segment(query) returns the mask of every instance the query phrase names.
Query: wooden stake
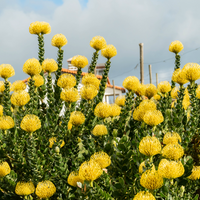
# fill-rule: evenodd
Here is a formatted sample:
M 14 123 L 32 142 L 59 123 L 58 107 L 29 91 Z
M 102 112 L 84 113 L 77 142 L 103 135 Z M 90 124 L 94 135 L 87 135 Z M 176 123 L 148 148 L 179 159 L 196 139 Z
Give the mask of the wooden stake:
M 150 84 L 152 84 L 152 74 L 151 65 L 149 65 L 149 72 Z
M 113 100 L 115 104 L 116 93 L 115 95 L 115 85 L 114 80 L 112 80 L 113 88 Z
M 143 43 L 141 43 L 139 44 L 140 48 L 140 80 L 143 85 L 144 83 L 144 69 L 143 54 Z

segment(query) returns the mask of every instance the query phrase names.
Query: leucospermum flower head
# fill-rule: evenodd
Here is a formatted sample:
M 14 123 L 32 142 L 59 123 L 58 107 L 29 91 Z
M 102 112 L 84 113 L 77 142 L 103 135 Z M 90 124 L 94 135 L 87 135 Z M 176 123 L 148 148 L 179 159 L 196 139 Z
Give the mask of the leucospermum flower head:
M 107 167 L 111 164 L 111 160 L 107 153 L 106 153 L 102 151 L 103 152 L 97 152 L 92 155 L 90 159 L 91 160 L 92 160 L 98 163 L 102 169 Z
M 137 96 L 144 96 L 145 94 L 146 89 L 146 85 L 142 84 L 139 84 L 139 86 L 135 92 Z
M 179 89 L 178 87 L 174 87 L 171 91 L 171 96 L 173 99 L 177 99 L 178 95 Z
M 41 128 L 41 122 L 38 116 L 32 114 L 28 114 L 26 115 L 25 115 L 21 122 L 20 126 L 22 130 L 23 129 L 25 131 L 30 133 L 35 131 Z
M 121 112 L 121 107 L 116 104 L 111 104 L 110 111 L 110 117 L 112 117 L 119 116 Z
M 10 174 L 11 169 L 10 168 L 9 164 L 6 162 L 1 162 L 0 165 L 0 178 L 1 178 L 9 174 Z
M 17 184 L 15 188 L 15 193 L 18 195 L 22 196 L 26 196 L 31 194 L 35 192 L 35 187 L 33 183 L 31 181 L 27 182 L 19 181 L 21 182 L 17 182 Z
M 184 48 L 182 43 L 180 41 L 176 40 L 177 41 L 174 41 L 170 44 L 169 49 L 169 51 L 174 53 L 177 54 L 181 51 L 182 51 L 183 47 Z
M 103 171 L 102 170 L 99 164 L 96 162 L 92 160 L 88 161 L 84 161 L 86 162 L 82 163 L 79 169 L 79 177 L 84 180 L 89 181 L 93 181 L 100 177 Z
M 164 120 L 164 118 L 161 112 L 157 110 L 152 110 L 154 111 L 147 111 L 144 116 L 143 119 L 145 123 L 151 126 L 155 126 L 163 122 Z
M 191 82 L 195 81 L 200 78 L 200 65 L 196 63 L 188 63 L 183 67 L 182 71 L 185 75 L 186 80 L 187 80 Z
M 51 181 L 47 180 L 45 181 L 43 181 L 38 183 L 36 188 L 36 192 L 35 192 L 38 197 L 41 198 L 49 198 L 54 195 L 55 191 L 56 193 L 56 188 L 54 184 Z
M 80 98 L 78 92 L 79 91 L 75 88 L 68 88 L 70 87 L 63 89 L 60 95 L 60 98 L 66 102 L 70 103 L 75 102 Z
M 29 32 L 32 34 L 41 34 L 39 33 L 45 34 L 49 34 L 51 32 L 51 28 L 49 24 L 50 23 L 45 22 L 41 22 L 37 21 L 36 22 L 32 22 L 29 27 Z
M 196 90 L 196 96 L 199 100 L 200 98 L 200 85 L 198 85 L 198 88 Z
M 29 59 L 24 63 L 23 67 L 23 71 L 27 74 L 31 76 L 38 74 L 42 71 L 42 68 L 38 60 L 34 58 L 30 59 Z
M 101 49 L 101 55 L 106 58 L 109 59 L 117 55 L 117 49 L 112 45 L 110 44 L 105 47 L 106 48 Z
M 87 66 L 88 64 L 88 60 L 85 56 L 77 55 L 78 56 L 74 56 L 71 61 L 71 64 L 76 67 L 79 68 L 83 68 Z
M 0 105 L 0 116 L 4 115 L 3 114 L 3 107 L 4 106 Z
M 100 81 L 94 74 L 90 73 L 85 75 L 84 75 L 82 79 L 82 84 L 85 85 L 90 85 L 90 84 L 95 86 L 98 91 L 99 89 Z
M 108 133 L 107 129 L 105 125 L 96 125 L 92 131 L 92 134 L 96 136 L 101 136 L 109 134 Z
M 140 83 L 137 77 L 133 76 L 130 76 L 126 78 L 125 79 L 123 82 L 123 87 L 129 91 L 131 91 L 135 92 L 138 88 L 140 85 Z
M 65 88 L 70 87 L 70 88 L 75 86 L 76 84 L 76 79 L 73 75 L 65 73 L 61 75 L 58 80 L 57 85 L 62 88 Z
M 98 91 L 94 85 L 85 85 L 81 88 L 80 93 L 82 98 L 88 100 L 92 100 L 98 93 Z
M 142 109 L 139 108 L 139 106 L 134 110 L 133 115 L 133 119 L 137 121 L 143 121 L 143 117 L 144 117 L 146 111 Z
M 104 103 L 100 102 L 95 108 L 94 112 L 95 116 L 102 118 L 106 118 L 110 116 L 111 108 L 110 104 L 106 103 Z
M 193 166 L 192 173 L 188 178 L 192 180 L 195 180 L 200 179 L 200 166 Z
M 161 144 L 157 138 L 155 137 L 148 136 L 144 137 L 140 142 L 139 147 L 140 154 L 141 153 L 145 155 L 150 157 L 161 153 Z
M 168 159 L 173 160 L 178 160 L 184 155 L 184 151 L 182 146 L 178 144 L 168 144 L 163 148 L 162 152 L 162 156 Z
M 161 97 L 161 96 L 157 94 L 156 94 L 152 97 L 156 100 L 159 101 Z
M 44 78 L 39 74 L 37 74 L 32 77 L 32 78 L 34 81 L 34 85 L 35 87 L 39 87 L 43 85 L 44 83 Z M 30 79 L 30 77 L 28 80 L 28 84 Z
M 157 95 L 157 89 L 155 85 L 151 84 L 147 84 L 146 87 L 145 96 L 149 98 L 149 99 L 152 98 L 156 93 Z
M 13 67 L 9 64 L 1 64 L 0 67 L 0 76 L 5 79 L 9 78 L 15 75 L 15 72 Z
M 77 126 L 83 124 L 85 121 L 85 117 L 83 113 L 79 111 L 76 111 L 72 112 L 70 116 L 70 120 L 72 124 L 72 125 Z
M 142 175 L 140 180 L 140 184 L 144 187 L 150 190 L 154 190 L 159 188 L 163 186 L 163 179 L 161 175 L 154 169 L 152 167 L 152 169 L 145 171 Z
M 170 90 L 171 92 L 171 86 L 169 82 L 167 81 L 163 81 L 158 84 L 158 88 L 159 92 L 163 93 L 164 94 L 169 92 Z
M 182 85 L 189 82 L 186 78 L 186 73 L 184 73 L 184 71 L 179 68 L 180 69 L 176 69 L 173 73 L 172 77 L 172 81 L 173 81 L 179 84 L 180 85 Z
M 184 93 L 185 93 L 182 103 L 183 108 L 184 108 L 186 111 L 188 107 L 191 103 L 190 102 L 190 98 L 187 88 L 186 88 Z
M 17 81 L 15 81 L 11 86 L 10 90 L 16 92 L 14 91 L 25 90 L 26 89 L 26 85 L 23 81 L 19 80 Z
M 77 182 L 81 182 L 83 185 L 84 180 L 80 178 L 79 173 L 74 171 L 70 173 L 68 177 L 68 181 L 67 179 L 69 185 L 74 186 L 72 187 L 77 187 Z
M 5 81 L 0 81 L 0 92 L 3 93 L 5 89 L 4 82 Z
M 58 34 L 54 35 L 51 41 L 51 45 L 59 48 L 65 46 L 67 43 L 68 42 L 66 38 L 63 34 Z
M 141 192 L 137 193 L 133 199 L 134 200 L 157 200 L 155 198 L 150 192 L 146 191 L 139 191 Z
M 30 97 L 29 93 L 24 90 L 22 90 L 14 92 L 11 96 L 11 103 L 14 105 L 19 106 L 23 106 L 29 102 L 30 101 Z
M 159 164 L 158 168 L 158 172 L 163 178 L 174 179 L 182 176 L 184 173 L 185 172 L 184 167 L 181 162 L 182 161 L 175 162 L 177 161 L 171 161 L 164 159 L 162 159 Z
M 72 128 L 72 124 L 70 120 L 68 123 L 68 130 L 71 130 Z
M 49 146 L 51 149 L 56 141 L 56 137 L 53 137 L 49 139 Z M 60 147 L 61 149 L 65 144 L 64 140 L 59 141 L 61 142 Z
M 97 51 L 102 49 L 106 47 L 107 45 L 106 40 L 101 36 L 95 36 L 95 38 L 94 36 L 90 42 L 90 46 L 96 50 L 97 50 Z
M 5 130 L 7 130 L 13 128 L 15 124 L 13 119 L 11 118 L 13 117 L 7 116 L 1 116 L 0 119 L 0 129 Z
M 163 140 L 163 144 L 178 144 L 178 142 L 181 142 L 181 138 L 179 134 L 175 132 L 168 132 L 164 135 Z
M 118 96 L 115 100 L 115 104 L 117 104 L 117 105 L 122 107 L 123 106 L 125 105 L 125 96 L 124 95 L 122 96 Z
M 53 59 L 45 59 L 42 63 L 42 67 L 43 71 L 50 72 L 52 72 L 57 71 L 58 67 L 57 62 Z

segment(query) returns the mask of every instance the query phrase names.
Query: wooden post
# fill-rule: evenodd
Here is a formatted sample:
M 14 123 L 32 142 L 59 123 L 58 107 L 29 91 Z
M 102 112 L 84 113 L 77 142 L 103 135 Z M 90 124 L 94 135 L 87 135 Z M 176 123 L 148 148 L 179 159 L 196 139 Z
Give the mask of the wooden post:
M 143 55 L 143 43 L 141 43 L 139 44 L 140 48 L 140 80 L 143 85 L 144 83 L 144 70 Z
M 158 74 L 156 72 L 156 86 L 158 86 Z
M 95 66 L 94 73 L 96 77 L 96 68 Z
M 112 80 L 113 88 L 113 103 L 115 103 L 116 94 L 115 93 L 115 85 L 114 80 Z
M 151 65 L 149 65 L 149 72 L 150 84 L 152 84 L 152 74 Z

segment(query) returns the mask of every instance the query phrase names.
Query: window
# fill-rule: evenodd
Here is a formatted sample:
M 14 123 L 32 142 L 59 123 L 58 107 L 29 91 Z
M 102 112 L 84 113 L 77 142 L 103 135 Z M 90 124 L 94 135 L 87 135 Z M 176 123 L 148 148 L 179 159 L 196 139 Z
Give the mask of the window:
M 105 95 L 105 102 L 110 103 L 108 104 L 113 104 L 115 102 L 114 99 L 114 95 L 112 94 L 109 94 Z M 117 98 L 119 95 L 120 94 L 115 94 L 115 98 Z

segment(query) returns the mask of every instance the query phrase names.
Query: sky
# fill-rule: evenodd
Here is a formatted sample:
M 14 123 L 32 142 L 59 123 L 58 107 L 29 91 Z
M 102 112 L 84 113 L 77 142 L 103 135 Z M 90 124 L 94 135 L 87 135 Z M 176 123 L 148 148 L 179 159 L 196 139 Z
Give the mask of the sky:
M 140 80 L 139 53 L 139 43 L 144 43 L 144 83 L 149 84 L 149 76 L 148 65 L 152 64 L 152 72 L 153 84 L 156 84 L 156 73 L 158 73 L 158 81 L 170 81 L 173 72 L 175 57 L 174 53 L 169 52 L 169 46 L 172 41 L 178 40 L 183 43 L 184 48 L 181 52 L 181 68 L 186 64 L 191 62 L 200 64 L 200 17 L 199 13 L 200 1 L 196 0 L 189 1 L 187 0 L 170 0 L 166 1 L 162 0 L 0 0 L 0 64 L 11 64 L 14 68 L 16 73 L 14 77 L 10 78 L 11 83 L 17 80 L 22 80 L 28 77 L 22 70 L 23 65 L 28 58 L 38 58 L 38 47 L 37 36 L 29 33 L 29 24 L 36 21 L 45 21 L 49 23 L 51 27 L 51 33 L 44 36 L 45 40 L 45 58 L 57 59 L 57 48 L 51 45 L 51 40 L 54 35 L 58 33 L 64 34 L 68 40 L 68 44 L 63 47 L 64 53 L 63 68 L 68 68 L 67 59 L 77 55 L 82 55 L 87 57 L 90 63 L 94 49 L 90 47 L 90 40 L 95 36 L 99 35 L 104 37 L 108 44 L 114 45 L 117 50 L 117 55 L 111 59 L 111 66 L 109 74 L 110 81 L 115 80 L 115 85 L 122 86 L 123 80 L 129 76 L 136 76 Z M 107 59 L 100 55 L 97 63 L 105 63 Z M 84 67 L 83 71 L 88 71 Z

